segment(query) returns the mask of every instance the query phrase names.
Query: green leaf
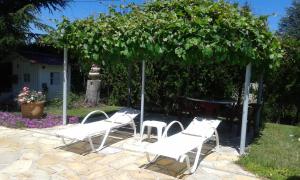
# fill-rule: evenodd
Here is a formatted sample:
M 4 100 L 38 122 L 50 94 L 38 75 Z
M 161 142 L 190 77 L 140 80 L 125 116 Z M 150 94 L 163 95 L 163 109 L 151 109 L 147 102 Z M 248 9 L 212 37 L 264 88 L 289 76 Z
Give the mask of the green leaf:
M 204 56 L 204 57 L 208 58 L 212 57 L 213 53 L 213 51 L 211 47 L 209 46 L 208 46 L 204 48 L 202 52 Z
M 92 57 L 94 58 L 92 59 L 96 61 L 99 60 L 99 54 L 93 53 Z

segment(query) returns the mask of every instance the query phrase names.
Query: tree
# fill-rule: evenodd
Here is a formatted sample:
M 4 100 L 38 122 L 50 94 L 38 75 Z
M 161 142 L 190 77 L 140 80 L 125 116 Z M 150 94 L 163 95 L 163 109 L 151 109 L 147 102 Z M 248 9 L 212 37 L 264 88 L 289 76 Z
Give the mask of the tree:
M 282 18 L 279 25 L 279 29 L 278 33 L 281 38 L 282 46 L 285 52 L 282 63 L 280 69 L 267 78 L 267 82 L 266 80 L 267 88 L 266 89 L 268 98 L 266 112 L 270 111 L 266 114 L 270 120 L 283 123 L 292 124 L 296 124 L 299 122 L 300 100 L 299 96 L 300 92 L 300 0 L 294 0 L 291 7 L 288 8 L 286 16 Z
M 46 8 L 51 12 L 54 10 L 65 7 L 68 1 L 60 0 L 1 0 L 0 3 L 0 59 L 3 57 L 4 53 L 15 49 L 18 45 L 26 43 L 31 38 L 33 34 L 31 32 L 30 25 L 33 25 L 41 29 L 47 29 L 48 26 L 40 22 L 37 16 L 41 11 L 42 8 Z
M 279 26 L 279 33 L 283 36 L 288 36 L 298 39 L 296 40 L 300 40 L 300 0 L 293 0 L 292 6 L 288 8 L 286 12 L 286 16 L 281 19 Z

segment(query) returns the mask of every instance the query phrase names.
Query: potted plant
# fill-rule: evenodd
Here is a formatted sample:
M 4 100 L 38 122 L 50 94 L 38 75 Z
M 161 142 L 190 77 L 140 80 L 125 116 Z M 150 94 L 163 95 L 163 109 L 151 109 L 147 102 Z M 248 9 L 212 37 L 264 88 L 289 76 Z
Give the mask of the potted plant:
M 17 100 L 21 107 L 22 116 L 28 118 L 41 118 L 43 115 L 45 99 L 45 95 L 40 91 L 32 91 L 27 87 L 23 87 L 23 88 L 19 95 L 18 96 Z

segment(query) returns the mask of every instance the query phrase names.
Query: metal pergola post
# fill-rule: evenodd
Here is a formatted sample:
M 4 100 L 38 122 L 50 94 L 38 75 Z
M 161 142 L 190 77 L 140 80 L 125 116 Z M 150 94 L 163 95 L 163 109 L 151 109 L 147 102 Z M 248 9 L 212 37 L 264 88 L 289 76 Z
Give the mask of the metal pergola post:
M 142 64 L 142 82 L 141 97 L 141 108 L 140 123 L 140 134 L 142 134 L 141 129 L 142 131 L 142 124 L 144 120 L 144 101 L 145 85 L 145 62 L 143 59 Z
M 242 124 L 241 131 L 240 148 L 240 154 L 244 154 L 245 152 L 246 137 L 247 127 L 248 110 L 249 96 L 250 87 L 251 71 L 251 63 L 249 63 L 246 68 L 245 80 L 244 95 L 243 107 Z
M 68 63 L 67 50 L 68 50 L 65 46 L 64 49 L 64 54 L 63 71 L 63 125 L 66 125 L 67 123 L 67 85 L 68 81 L 67 76 Z

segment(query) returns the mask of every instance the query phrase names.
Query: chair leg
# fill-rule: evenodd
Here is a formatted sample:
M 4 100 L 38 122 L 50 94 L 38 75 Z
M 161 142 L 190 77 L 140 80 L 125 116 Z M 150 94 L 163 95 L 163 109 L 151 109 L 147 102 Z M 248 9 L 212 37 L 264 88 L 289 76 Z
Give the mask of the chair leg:
M 134 136 L 136 136 L 136 128 L 135 123 L 132 123 L 131 126 L 133 128 L 134 132 Z
M 146 152 L 146 156 L 149 163 L 152 163 L 156 161 L 159 156 L 160 155 L 154 155 L 156 156 L 152 159 L 154 160 L 151 160 L 150 155 L 150 154 Z
M 151 133 L 151 131 L 152 127 L 148 126 L 147 129 L 148 127 L 147 136 L 149 140 Z
M 88 140 L 92 150 L 92 152 L 95 152 L 95 150 L 91 137 L 88 137 Z
M 140 142 L 142 142 L 144 131 L 145 126 L 143 124 L 142 127 L 140 137 Z
M 194 173 L 192 172 L 191 171 L 191 167 L 190 160 L 188 156 L 188 155 L 185 154 L 181 156 L 179 160 L 179 162 L 181 162 L 182 163 L 185 159 L 187 167 L 187 168 L 190 173 Z
M 97 149 L 97 151 L 100 151 L 103 147 L 109 134 L 110 130 L 111 129 L 107 130 L 106 130 L 105 134 L 101 143 L 101 144 Z
M 135 123 L 133 119 L 131 119 L 130 127 L 131 126 L 133 128 L 134 132 L 134 138 L 136 135 L 136 127 Z
M 219 151 L 219 138 L 218 133 L 216 129 L 214 129 L 215 136 L 216 140 L 216 151 Z
M 64 138 L 62 136 L 61 140 L 62 139 L 63 144 L 67 145 L 65 144 L 67 144 Z
M 191 173 L 194 173 L 196 170 L 197 169 L 200 157 L 202 148 L 202 143 L 197 149 L 197 151 L 194 163 L 191 169 L 190 170 Z
M 162 129 L 161 128 L 157 128 L 157 137 L 158 141 L 161 139 L 162 135 Z
M 71 140 L 71 142 L 67 143 L 64 137 L 61 138 L 64 145 L 69 145 L 75 142 L 77 140 Z

